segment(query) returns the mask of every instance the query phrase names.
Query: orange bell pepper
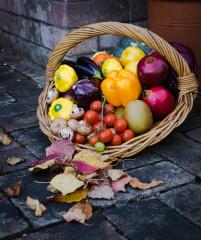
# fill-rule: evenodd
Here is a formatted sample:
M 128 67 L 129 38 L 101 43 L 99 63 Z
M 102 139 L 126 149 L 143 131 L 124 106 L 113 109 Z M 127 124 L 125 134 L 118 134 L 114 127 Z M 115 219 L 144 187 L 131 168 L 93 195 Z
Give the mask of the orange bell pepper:
M 117 107 L 122 105 L 125 106 L 132 100 L 137 100 L 139 97 L 141 93 L 142 89 L 140 82 L 136 75 L 129 71 L 125 69 L 122 70 L 118 71 L 115 71 L 117 70 L 111 72 L 106 79 L 102 81 L 101 85 L 101 89 L 107 101 L 108 102 L 113 105 Z

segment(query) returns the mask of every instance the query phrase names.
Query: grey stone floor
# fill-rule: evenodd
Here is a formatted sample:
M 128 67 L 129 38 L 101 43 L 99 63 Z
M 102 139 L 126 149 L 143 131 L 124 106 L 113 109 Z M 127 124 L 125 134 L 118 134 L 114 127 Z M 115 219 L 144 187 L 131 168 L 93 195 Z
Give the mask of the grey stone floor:
M 165 184 L 150 190 L 142 191 L 128 188 L 126 193 L 119 193 L 113 201 L 93 201 L 94 209 L 94 214 L 91 220 L 85 225 L 74 223 L 66 223 L 62 220 L 61 212 L 66 211 L 71 205 L 53 203 L 47 200 L 46 184 L 39 184 L 33 181 L 47 181 L 49 177 L 44 174 L 32 175 L 27 172 L 27 168 L 35 161 L 43 157 L 45 148 L 49 143 L 47 137 L 40 131 L 36 114 L 37 99 L 44 85 L 44 70 L 38 66 L 6 50 L 1 50 L 0 55 L 0 128 L 4 129 L 13 139 L 13 144 L 6 146 L 0 145 L 0 239 L 27 239 L 92 240 L 123 240 L 127 239 L 138 240 L 201 240 L 201 94 L 197 98 L 192 112 L 184 123 L 162 142 L 121 163 L 121 167 L 131 175 L 139 178 L 143 181 L 149 181 L 155 179 L 165 180 Z M 43 202 L 48 209 L 42 217 L 36 217 L 26 208 L 25 201 L 28 195 Z M 3 190 L 18 180 L 21 180 L 23 185 L 22 192 L 18 198 L 6 198 Z M 25 162 L 11 167 L 4 162 L 8 157 L 13 156 L 25 158 Z

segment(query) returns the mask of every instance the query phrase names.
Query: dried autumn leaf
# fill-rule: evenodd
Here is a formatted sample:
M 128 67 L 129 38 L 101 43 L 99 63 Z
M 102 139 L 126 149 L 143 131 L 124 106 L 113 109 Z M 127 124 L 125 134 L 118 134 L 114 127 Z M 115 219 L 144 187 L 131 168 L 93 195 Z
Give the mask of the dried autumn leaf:
M 86 163 L 81 161 L 75 160 L 73 160 L 72 163 L 75 167 L 77 171 L 78 171 L 84 174 L 89 174 L 95 172 L 96 172 L 97 169 L 94 167 L 93 167 Z
M 91 180 L 93 178 L 98 176 L 97 172 L 95 172 L 90 174 L 84 175 L 85 180 Z
M 68 166 L 66 167 L 65 168 L 63 174 L 71 174 L 76 176 L 76 171 L 74 167 Z
M 58 190 L 54 188 L 54 187 L 49 184 L 47 187 L 47 191 L 51 192 L 52 193 L 58 193 Z
M 87 196 L 88 190 L 86 189 L 79 189 L 74 192 L 68 194 L 64 196 L 62 195 L 54 195 L 51 199 L 56 202 L 70 203 L 77 202 L 78 202 L 86 198 Z
M 17 182 L 12 186 L 9 187 L 4 190 L 4 192 L 5 192 L 7 196 L 11 197 L 15 197 L 19 196 L 19 195 L 21 191 L 22 182 L 20 181 Z
M 51 155 L 50 155 L 44 159 L 39 161 L 38 160 L 35 166 L 28 169 L 29 172 L 36 172 L 44 170 L 52 167 L 56 165 L 60 165 L 64 164 L 63 158 L 64 157 L 58 154 L 53 154 Z
M 159 181 L 154 180 L 149 183 L 144 183 L 140 181 L 140 180 L 136 178 L 132 178 L 130 182 L 130 184 L 133 188 L 137 188 L 143 190 L 149 189 L 157 186 L 163 183 L 165 182 L 163 181 L 157 180 Z
M 88 193 L 88 197 L 98 199 L 112 199 L 114 197 L 114 193 L 110 185 L 102 183 L 98 185 L 93 185 Z
M 74 220 L 75 221 L 82 223 L 84 223 L 84 222 L 92 217 L 92 207 L 90 203 L 88 202 L 80 202 L 78 203 L 77 203 L 72 207 L 69 209 L 67 213 L 63 214 L 63 219 L 64 217 L 65 221 L 70 222 Z
M 124 192 L 126 191 L 125 186 L 130 182 L 131 178 L 130 176 L 126 176 L 124 177 L 123 177 L 116 181 L 112 182 L 112 190 L 115 192 L 123 191 Z
M 0 143 L 2 143 L 4 145 L 8 145 L 12 143 L 12 141 L 10 137 L 7 137 L 9 136 L 1 131 L 0 134 Z
M 108 176 L 110 177 L 112 181 L 116 181 L 123 176 L 127 175 L 122 171 L 124 170 L 114 169 L 108 169 Z
M 10 157 L 6 160 L 6 163 L 12 166 L 17 164 L 18 163 L 25 161 L 26 160 L 21 158 L 17 158 L 14 156 Z
M 74 175 L 70 174 L 57 174 L 50 182 L 50 184 L 56 189 L 62 193 L 62 195 L 65 195 L 69 193 L 73 192 L 77 189 L 84 185 L 84 182 L 81 181 L 77 179 Z
M 71 140 L 61 139 L 63 140 L 58 140 L 51 144 L 50 146 L 46 148 L 46 156 L 53 155 L 51 154 L 56 154 L 63 155 L 66 161 L 67 160 L 71 160 L 75 151 L 75 147 Z
M 107 167 L 112 163 L 106 160 L 110 159 L 109 158 L 109 156 L 105 155 L 103 155 L 94 151 L 88 150 L 84 150 L 82 151 L 81 151 L 74 156 L 73 161 L 79 161 L 88 164 L 88 165 L 97 169 L 103 169 Z
M 34 199 L 28 196 L 26 202 L 26 206 L 30 209 L 35 211 L 35 216 L 42 216 L 43 212 L 46 211 L 47 208 L 42 204 L 40 203 L 38 199 Z

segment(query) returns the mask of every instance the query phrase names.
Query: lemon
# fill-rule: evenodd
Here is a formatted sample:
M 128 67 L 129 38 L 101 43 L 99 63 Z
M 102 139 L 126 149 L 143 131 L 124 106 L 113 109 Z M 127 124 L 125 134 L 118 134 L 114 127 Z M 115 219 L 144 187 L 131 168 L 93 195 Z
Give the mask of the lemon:
M 127 48 L 122 52 L 121 57 L 121 62 L 124 67 L 128 62 L 135 61 L 140 61 L 145 55 L 145 53 L 139 48 L 135 46 L 132 46 Z
M 130 71 L 136 75 L 137 75 L 137 66 L 139 61 L 133 60 L 135 61 L 132 61 L 128 62 L 124 68 L 125 69 Z
M 115 70 L 118 71 L 122 70 L 123 68 L 121 64 L 118 60 L 111 58 L 109 58 L 105 60 L 103 64 L 101 69 L 104 76 L 105 77 L 107 77 L 109 73 Z

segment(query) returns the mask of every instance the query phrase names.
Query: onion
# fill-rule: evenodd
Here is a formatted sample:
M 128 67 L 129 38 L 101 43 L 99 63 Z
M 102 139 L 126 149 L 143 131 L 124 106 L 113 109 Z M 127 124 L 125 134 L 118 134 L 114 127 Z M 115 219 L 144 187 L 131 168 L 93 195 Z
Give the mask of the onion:
M 171 112 L 172 112 L 175 106 L 175 100 L 173 96 L 169 90 L 163 87 L 159 86 L 157 87 L 153 87 L 147 90 L 145 90 L 145 94 L 144 99 L 143 99 L 146 104 L 148 104 L 152 111 L 153 115 L 156 120 L 159 120 L 163 118 L 169 114 Z
M 194 54 L 193 50 L 189 47 L 181 43 L 175 42 L 170 42 L 171 46 L 173 46 L 182 56 L 186 61 L 188 64 L 190 69 L 194 74 L 195 72 L 196 78 L 198 75 L 198 66 L 195 55 Z
M 169 70 L 167 62 L 163 57 L 158 54 L 154 53 L 150 53 L 152 54 L 147 55 L 140 60 L 137 66 L 137 70 L 139 79 L 143 85 L 151 87 L 155 86 L 159 86 L 163 84 L 167 79 L 168 78 Z

